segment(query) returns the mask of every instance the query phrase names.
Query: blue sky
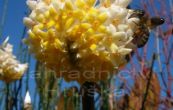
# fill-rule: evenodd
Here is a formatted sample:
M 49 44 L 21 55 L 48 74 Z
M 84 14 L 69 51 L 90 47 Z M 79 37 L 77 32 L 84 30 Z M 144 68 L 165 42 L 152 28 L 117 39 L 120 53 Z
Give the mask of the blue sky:
M 2 30 L 2 36 L 0 36 L 0 42 L 2 42 L 8 35 L 10 38 L 9 43 L 13 44 L 14 50 L 13 52 L 15 55 L 19 55 L 19 44 L 22 42 L 21 39 L 24 28 L 23 19 L 24 15 L 25 17 L 27 12 L 28 11 L 27 6 L 25 2 L 27 1 L 25 0 L 8 0 L 7 9 L 5 14 L 3 12 L 3 5 L 5 2 L 5 0 L 0 0 L 0 21 L 2 21 L 2 15 L 6 15 L 5 16 L 5 21 L 3 26 L 3 28 L 1 24 Z M 30 91 L 32 91 L 31 94 L 33 98 L 34 96 L 33 92 L 34 93 L 36 89 L 35 82 L 33 78 L 30 78 L 29 85 Z M 30 71 L 34 70 L 34 62 L 32 59 L 32 65 Z M 25 96 L 25 92 L 22 92 L 22 95 Z M 23 83 L 25 83 L 26 79 L 25 77 Z M 23 90 L 25 91 L 25 86 L 23 86 Z M 20 56 L 16 56 L 18 57 Z
M 18 48 L 19 45 L 17 45 L 21 42 L 20 38 L 21 38 L 24 27 L 23 22 L 23 17 L 24 17 L 26 12 L 27 12 L 26 0 L 8 0 L 7 9 L 5 16 L 5 20 L 4 24 L 2 28 L 2 36 L 0 36 L 1 37 L 0 42 L 6 38 L 4 37 L 10 36 L 10 38 L 9 42 L 14 45 L 14 54 L 17 54 Z M 5 0 L 0 0 L 0 13 L 1 19 L 0 19 L 2 22 L 2 15 L 4 15 L 3 12 L 3 5 L 5 2 Z

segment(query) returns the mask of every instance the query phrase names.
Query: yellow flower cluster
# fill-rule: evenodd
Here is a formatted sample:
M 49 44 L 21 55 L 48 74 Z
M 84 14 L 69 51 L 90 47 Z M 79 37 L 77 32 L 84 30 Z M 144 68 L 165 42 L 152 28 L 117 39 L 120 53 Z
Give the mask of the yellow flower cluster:
M 130 0 L 114 0 L 116 1 L 108 0 L 100 1 L 100 5 L 96 5 L 95 0 L 42 0 L 36 1 L 32 0 L 28 0 L 27 3 L 30 9 L 32 10 L 30 16 L 24 18 L 24 24 L 29 28 L 28 33 L 29 37 L 24 40 L 29 47 L 31 53 L 33 53 L 38 60 L 44 63 L 47 67 L 52 69 L 56 71 L 58 77 L 62 76 L 68 81 L 72 80 L 76 80 L 81 83 L 85 81 L 96 81 L 106 79 L 108 75 L 113 73 L 118 68 L 122 66 L 126 63 L 125 56 L 131 52 L 133 49 L 127 46 L 133 38 L 133 33 L 135 29 L 135 22 L 139 22 L 137 18 L 133 18 L 129 19 L 128 18 L 133 11 L 125 8 L 129 4 Z
M 27 64 L 20 64 L 19 61 L 16 60 L 14 55 L 12 53 L 12 45 L 11 45 L 7 43 L 8 39 L 9 38 L 7 38 L 0 47 L 0 80 L 2 80 L 6 82 L 7 83 L 12 82 L 12 81 L 20 79 L 26 70 L 27 68 Z

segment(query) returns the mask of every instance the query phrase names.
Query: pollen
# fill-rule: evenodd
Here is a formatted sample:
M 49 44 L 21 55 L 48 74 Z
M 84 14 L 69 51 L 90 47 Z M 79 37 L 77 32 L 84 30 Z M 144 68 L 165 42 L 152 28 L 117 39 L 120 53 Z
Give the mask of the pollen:
M 118 19 L 113 19 L 112 24 L 116 26 L 120 23 L 120 20 Z
M 91 50 L 94 51 L 96 50 L 97 46 L 96 44 L 92 44 L 90 47 Z

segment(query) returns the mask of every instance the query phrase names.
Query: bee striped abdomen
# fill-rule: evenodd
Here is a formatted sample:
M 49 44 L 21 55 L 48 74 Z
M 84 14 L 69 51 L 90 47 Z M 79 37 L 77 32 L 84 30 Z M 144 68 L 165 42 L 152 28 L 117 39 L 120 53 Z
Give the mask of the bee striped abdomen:
M 142 24 L 143 25 L 139 25 L 139 26 L 135 33 L 134 34 L 132 42 L 133 44 L 137 45 L 138 48 L 142 48 L 141 47 L 145 46 L 145 45 L 147 42 L 149 38 L 149 31 L 148 27 Z

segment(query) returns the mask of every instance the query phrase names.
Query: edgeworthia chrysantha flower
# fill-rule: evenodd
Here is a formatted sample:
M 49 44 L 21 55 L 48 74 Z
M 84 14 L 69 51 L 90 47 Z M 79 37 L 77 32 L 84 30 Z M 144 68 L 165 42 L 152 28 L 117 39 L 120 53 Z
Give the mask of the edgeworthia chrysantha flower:
M 26 70 L 27 68 L 27 64 L 22 64 L 18 61 L 17 61 L 15 56 L 12 53 L 13 48 L 11 44 L 7 43 L 9 38 L 7 37 L 5 41 L 1 44 L 3 45 L 0 45 L 0 80 L 2 80 L 6 82 L 7 83 L 11 82 L 12 81 L 20 79 Z
M 136 18 L 127 19 L 132 13 L 133 11 L 126 8 L 130 1 L 131 0 L 100 0 L 100 2 L 97 6 L 95 0 L 33 0 L 27 0 L 27 4 L 32 11 L 29 16 L 24 18 L 24 24 L 29 28 L 28 33 L 28 37 L 24 41 L 29 47 L 30 52 L 34 54 L 37 59 L 42 62 L 48 67 L 56 71 L 58 77 L 62 76 L 68 81 L 72 80 L 76 80 L 81 83 L 85 81 L 95 81 L 102 80 L 106 79 L 109 73 L 114 73 L 116 69 L 126 64 L 125 56 L 132 51 L 132 47 L 128 47 L 128 46 L 133 38 L 133 34 L 137 26 L 136 23 L 140 20 Z

